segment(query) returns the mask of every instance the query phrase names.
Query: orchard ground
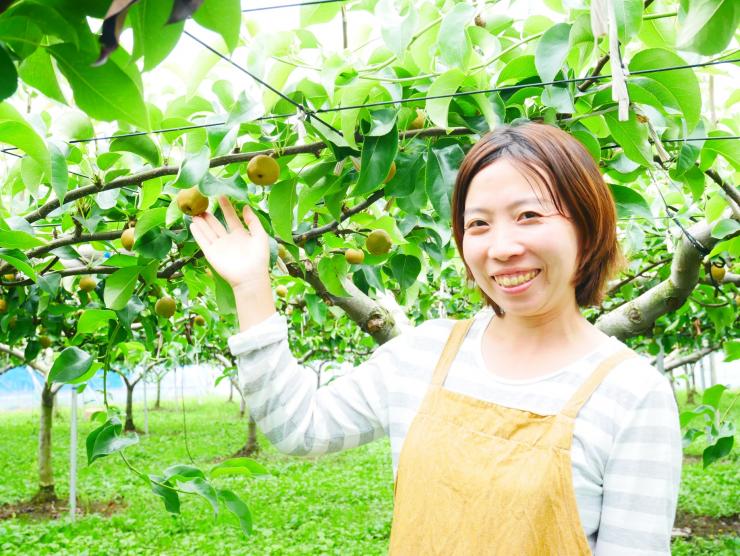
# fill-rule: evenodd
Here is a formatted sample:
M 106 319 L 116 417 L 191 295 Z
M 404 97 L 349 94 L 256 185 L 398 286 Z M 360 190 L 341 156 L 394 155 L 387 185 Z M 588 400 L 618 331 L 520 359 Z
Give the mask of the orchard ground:
M 384 439 L 346 452 L 315 458 L 297 458 L 279 454 L 260 433 L 261 452 L 257 457 L 274 475 L 266 479 L 224 478 L 218 482 L 239 494 L 249 504 L 254 523 L 254 535 L 245 537 L 230 516 L 223 515 L 215 523 L 210 507 L 200 498 L 183 496 L 181 518 L 172 518 L 166 513 L 159 498 L 115 456 L 85 465 L 84 438 L 96 424 L 80 419 L 78 497 L 81 513 L 73 524 L 62 506 L 55 508 L 60 515 L 56 520 L 27 514 L 10 518 L 12 505 L 26 499 L 36 490 L 36 451 L 29 448 L 38 433 L 38 412 L 17 411 L 0 413 L 3 447 L 0 457 L 4 478 L 0 485 L 0 552 L 10 554 L 270 554 L 301 554 L 378 555 L 386 553 L 392 513 L 393 480 L 388 440 Z M 676 528 L 691 529 L 691 537 L 673 539 L 673 555 L 731 555 L 740 548 L 740 468 L 738 451 L 705 470 L 701 468 L 701 443 L 686 449 Z M 239 450 L 245 444 L 247 419 L 240 418 L 238 404 L 212 398 L 203 403 L 185 399 L 189 448 L 197 465 L 206 469 Z M 130 462 L 145 472 L 157 472 L 175 462 L 189 462 L 184 438 L 181 406 L 167 401 L 161 410 L 149 412 L 150 435 L 141 437 L 141 444 L 125 450 Z M 64 407 L 55 415 L 53 461 L 58 495 L 67 496 L 69 485 L 69 411 Z M 731 410 L 730 421 L 738 422 L 740 407 L 737 403 Z M 725 411 L 737 389 L 723 399 Z M 140 427 L 143 407 L 134 409 Z M 685 395 L 679 393 L 683 408 Z

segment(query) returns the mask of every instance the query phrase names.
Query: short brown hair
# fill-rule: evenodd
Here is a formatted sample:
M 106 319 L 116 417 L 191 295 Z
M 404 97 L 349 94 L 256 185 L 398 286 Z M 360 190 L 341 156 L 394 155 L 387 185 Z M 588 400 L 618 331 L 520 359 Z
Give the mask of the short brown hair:
M 624 266 L 625 261 L 617 240 L 615 203 L 594 159 L 579 141 L 565 131 L 547 124 L 527 122 L 517 125 L 503 125 L 486 134 L 472 147 L 463 160 L 458 173 L 452 198 L 452 226 L 456 244 L 466 269 L 468 279 L 472 280 L 473 276 L 463 257 L 464 213 L 466 197 L 472 180 L 477 173 L 497 160 L 505 158 L 526 174 L 535 178 L 546 188 L 559 213 L 570 218 L 576 229 L 578 241 L 578 262 L 574 278 L 576 301 L 580 307 L 598 305 L 603 300 L 607 280 Z M 486 304 L 492 307 L 498 316 L 503 316 L 503 310 L 482 291 Z

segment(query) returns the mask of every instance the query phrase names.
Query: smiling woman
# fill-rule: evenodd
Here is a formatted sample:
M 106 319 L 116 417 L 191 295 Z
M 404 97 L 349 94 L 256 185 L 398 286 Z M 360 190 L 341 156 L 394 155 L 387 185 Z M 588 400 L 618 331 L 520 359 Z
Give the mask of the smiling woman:
M 605 335 L 583 317 L 578 307 L 599 302 L 605 281 L 620 263 L 614 203 L 594 161 L 575 139 L 550 126 L 530 123 L 514 127 L 502 126 L 481 139 L 464 158 L 456 184 L 452 207 L 455 238 L 469 275 L 485 295 L 488 305 L 469 320 L 431 319 L 381 345 L 362 366 L 318 389 L 313 371 L 299 363 L 289 349 L 286 318 L 275 310 L 268 273 L 268 236 L 251 209 L 244 207 L 245 228 L 227 199 L 220 199 L 226 226 L 209 213 L 194 218 L 191 230 L 210 263 L 234 288 L 241 331 L 228 339 L 231 351 L 237 357 L 242 388 L 254 420 L 280 451 L 295 455 L 317 455 L 357 446 L 390 435 L 395 479 L 394 510 L 390 541 L 390 554 L 563 554 L 668 554 L 681 470 L 681 442 L 676 404 L 668 380 L 616 338 Z

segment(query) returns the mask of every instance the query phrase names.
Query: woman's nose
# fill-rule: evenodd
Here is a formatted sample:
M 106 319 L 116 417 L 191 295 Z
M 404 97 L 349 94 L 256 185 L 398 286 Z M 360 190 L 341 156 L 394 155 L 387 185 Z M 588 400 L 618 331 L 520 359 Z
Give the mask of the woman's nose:
M 512 257 L 520 255 L 524 253 L 525 249 L 522 243 L 516 235 L 509 230 L 500 229 L 495 231 L 491 236 L 490 243 L 488 248 L 487 255 L 492 258 L 504 261 Z

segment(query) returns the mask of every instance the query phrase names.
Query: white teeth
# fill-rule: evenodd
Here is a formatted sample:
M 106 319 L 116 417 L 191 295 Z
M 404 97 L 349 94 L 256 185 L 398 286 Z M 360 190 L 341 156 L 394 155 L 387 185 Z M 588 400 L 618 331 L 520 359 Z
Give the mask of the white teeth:
M 536 276 L 539 271 L 535 270 L 524 273 L 494 277 L 497 283 L 505 287 L 513 287 L 527 282 L 531 280 Z

